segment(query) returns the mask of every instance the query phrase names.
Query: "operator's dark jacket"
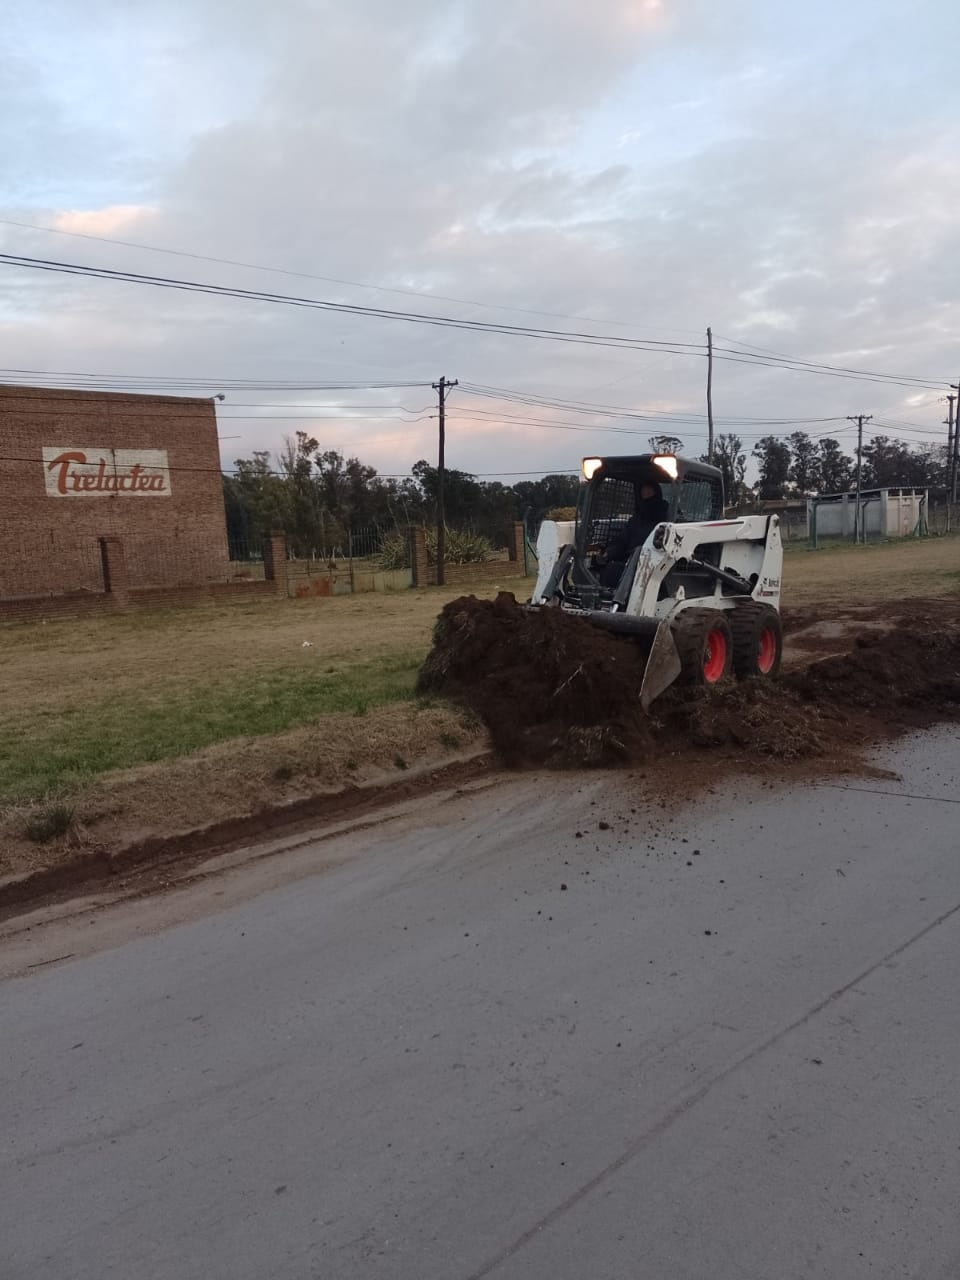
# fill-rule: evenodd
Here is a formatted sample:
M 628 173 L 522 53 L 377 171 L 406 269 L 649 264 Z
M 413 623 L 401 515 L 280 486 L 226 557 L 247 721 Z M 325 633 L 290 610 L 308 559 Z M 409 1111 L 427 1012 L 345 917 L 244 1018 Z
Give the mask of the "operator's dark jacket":
M 606 553 L 608 561 L 625 563 L 633 551 L 644 543 L 658 523 L 668 520 L 669 506 L 663 496 L 639 500 L 635 514 L 630 519 L 623 531 L 614 538 L 606 548 Z

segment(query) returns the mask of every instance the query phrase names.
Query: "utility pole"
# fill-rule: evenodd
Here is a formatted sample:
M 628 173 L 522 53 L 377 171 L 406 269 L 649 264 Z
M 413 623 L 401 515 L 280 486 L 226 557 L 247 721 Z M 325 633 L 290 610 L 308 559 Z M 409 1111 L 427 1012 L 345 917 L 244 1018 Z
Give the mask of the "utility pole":
M 947 452 L 947 463 L 948 479 L 953 456 L 954 412 L 954 404 L 957 397 L 949 393 L 946 397 L 948 404 L 948 417 L 945 422 L 948 427 Z
M 708 428 L 708 462 L 713 463 L 714 443 L 714 431 L 712 399 L 713 353 L 712 328 L 708 326 L 706 331 L 707 337 L 707 387 L 706 391 Z
M 958 493 L 958 472 L 960 472 L 960 434 L 958 428 L 960 417 L 960 398 L 957 398 L 956 411 L 953 415 L 952 451 L 948 461 L 948 503 L 956 504 Z M 956 391 L 960 397 L 960 384 L 950 384 L 952 390 Z M 948 398 L 953 402 L 953 396 Z
M 445 407 L 447 390 L 458 385 L 458 380 L 449 380 L 442 375 L 438 382 L 431 385 L 438 393 L 438 406 L 439 428 L 437 507 L 437 585 L 445 585 Z
M 865 540 L 862 529 L 861 500 L 862 455 L 863 443 L 863 422 L 872 420 L 872 415 L 862 415 L 848 416 L 848 421 L 856 421 L 858 425 L 858 438 L 856 472 L 856 498 L 855 521 L 855 544 Z
M 957 397 L 948 393 L 946 398 L 948 403 L 948 416 L 946 423 L 948 430 L 945 478 L 946 532 L 949 533 L 951 524 L 950 515 L 950 509 L 954 454 L 954 440 L 956 432 L 957 415 L 955 414 L 954 407 Z

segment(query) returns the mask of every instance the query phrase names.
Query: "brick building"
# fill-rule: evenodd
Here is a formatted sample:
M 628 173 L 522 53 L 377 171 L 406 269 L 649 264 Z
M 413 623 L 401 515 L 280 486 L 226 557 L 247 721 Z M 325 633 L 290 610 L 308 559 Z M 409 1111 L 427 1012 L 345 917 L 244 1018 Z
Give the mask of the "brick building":
M 229 570 L 214 400 L 0 385 L 0 599 L 105 590 L 104 539 L 108 539 L 132 587 L 165 587 L 224 580 Z

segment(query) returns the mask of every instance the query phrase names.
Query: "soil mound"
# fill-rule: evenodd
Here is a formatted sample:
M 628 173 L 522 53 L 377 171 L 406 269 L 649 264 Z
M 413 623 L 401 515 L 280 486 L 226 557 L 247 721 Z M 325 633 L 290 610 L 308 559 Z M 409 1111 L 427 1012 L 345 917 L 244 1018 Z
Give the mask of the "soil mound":
M 949 712 L 960 704 L 960 631 L 952 627 L 941 630 L 901 628 L 884 633 L 867 632 L 856 637 L 852 651 L 846 654 L 825 658 L 786 676 L 783 683 L 806 700 L 837 709 L 864 708 L 877 711 L 928 710 Z
M 432 649 L 420 673 L 417 690 L 442 694 L 469 707 L 485 724 L 506 764 L 547 763 L 558 766 L 625 763 L 643 754 L 650 741 L 651 727 L 637 700 L 646 660 L 637 646 L 600 631 L 557 609 L 526 610 L 504 591 L 493 601 L 464 596 L 446 604 L 437 621 Z
M 708 691 L 673 688 L 645 716 L 637 699 L 646 659 L 637 644 L 599 630 L 558 609 L 526 610 L 507 592 L 492 601 L 463 596 L 446 605 L 437 622 L 433 646 L 419 676 L 419 691 L 444 695 L 466 706 L 486 725 L 503 760 L 509 765 L 602 766 L 632 763 L 652 755 L 708 748 L 734 748 L 738 754 L 787 761 L 853 749 L 902 729 L 960 716 L 960 629 L 951 621 L 942 630 L 899 628 L 886 633 L 868 632 L 853 639 L 851 652 L 817 661 L 785 674 L 777 682 L 749 681 Z

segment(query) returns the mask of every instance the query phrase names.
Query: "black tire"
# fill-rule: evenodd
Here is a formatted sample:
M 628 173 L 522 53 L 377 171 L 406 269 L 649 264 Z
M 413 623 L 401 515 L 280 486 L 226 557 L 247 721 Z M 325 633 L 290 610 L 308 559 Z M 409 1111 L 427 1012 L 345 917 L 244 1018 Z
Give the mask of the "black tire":
M 733 669 L 737 679 L 742 680 L 751 678 L 772 679 L 779 673 L 782 660 L 783 636 L 781 620 L 778 611 L 767 605 L 752 603 L 739 606 L 731 613 L 731 628 L 733 636 Z
M 690 608 L 682 611 L 673 626 L 674 637 L 681 663 L 680 682 L 690 687 L 715 687 L 730 676 L 733 663 L 733 639 L 727 612 L 715 609 Z M 717 640 L 721 642 L 722 653 L 718 653 Z

